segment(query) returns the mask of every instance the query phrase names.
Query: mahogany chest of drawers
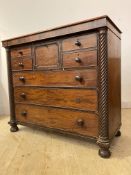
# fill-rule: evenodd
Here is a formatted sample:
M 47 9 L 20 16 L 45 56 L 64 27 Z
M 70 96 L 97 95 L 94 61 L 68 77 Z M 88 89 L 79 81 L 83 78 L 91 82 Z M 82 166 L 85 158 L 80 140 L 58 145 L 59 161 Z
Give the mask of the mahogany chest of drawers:
M 121 55 L 120 51 L 121 43 L 121 32 L 108 16 L 104 16 L 96 18 L 60 27 L 7 40 L 2 42 L 7 52 L 8 77 L 9 81 L 10 109 L 10 118 L 11 132 L 14 132 L 18 130 L 17 124 L 41 127 L 51 130 L 87 138 L 93 138 L 100 147 L 99 155 L 106 158 L 110 156 L 110 151 L 109 149 L 111 141 L 114 136 L 120 136 L 121 116 L 121 78 L 120 74 L 121 64 Z

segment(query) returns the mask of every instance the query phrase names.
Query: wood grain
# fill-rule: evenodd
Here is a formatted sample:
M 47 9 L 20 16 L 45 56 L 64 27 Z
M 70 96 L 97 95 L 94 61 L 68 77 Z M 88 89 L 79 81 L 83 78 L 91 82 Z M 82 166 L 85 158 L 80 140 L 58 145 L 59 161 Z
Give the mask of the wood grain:
M 85 135 L 93 136 L 97 136 L 98 132 L 98 127 L 97 129 L 98 124 L 97 117 L 95 114 L 92 114 L 84 112 L 78 112 L 69 110 L 57 109 L 52 108 L 42 107 L 31 105 L 26 105 L 16 104 L 16 112 L 17 120 L 20 121 L 30 123 L 34 123 L 39 125 L 48 127 L 53 128 L 62 129 L 66 131 L 74 132 L 79 133 Z M 77 121 L 78 119 L 82 119 L 84 120 L 84 124 L 82 127 L 77 125 Z M 27 111 L 27 116 L 22 116 L 21 113 L 23 111 Z
M 90 34 L 79 36 L 81 35 L 74 37 L 70 37 L 64 40 L 63 39 L 62 46 L 62 50 L 64 51 L 68 51 L 87 48 L 93 47 L 97 47 L 97 35 L 95 32 L 94 34 Z M 78 41 L 79 41 L 81 45 L 79 46 L 78 47 L 75 43 Z
M 96 87 L 97 85 L 96 78 L 97 80 L 97 71 L 94 69 L 88 69 L 90 70 L 85 70 L 61 71 L 47 71 L 43 72 L 41 71 L 37 71 L 23 72 L 13 73 L 13 82 L 14 86 L 28 85 L 37 86 L 51 86 L 56 87 L 54 86 L 65 87 L 63 86 L 70 87 Z M 79 76 L 83 78 L 83 81 L 79 82 L 80 81 L 76 81 L 75 76 Z M 21 76 L 25 78 L 25 82 L 20 81 L 19 78 Z
M 31 47 L 29 46 L 24 47 L 26 46 L 22 47 L 20 47 L 13 49 L 11 49 L 11 58 L 14 58 L 26 56 L 31 56 Z
M 82 67 L 86 67 L 97 66 L 97 50 L 93 50 L 89 51 L 79 51 L 71 53 L 63 54 L 63 67 L 68 68 L 74 67 L 77 68 Z M 74 59 L 79 58 L 80 60 L 80 62 L 78 62 Z
M 21 58 L 15 58 L 11 59 L 11 64 L 12 70 L 32 70 L 32 59 L 30 58 L 23 58 L 25 59 Z M 23 66 L 20 65 L 21 63 L 22 65 Z
M 14 90 L 15 96 L 15 100 L 16 102 L 29 103 L 45 105 L 54 106 L 64 107 L 71 108 L 69 107 L 73 108 L 86 110 L 97 111 L 97 94 L 96 90 L 92 90 L 82 89 L 84 90 L 78 89 L 50 89 L 40 88 L 22 87 L 16 87 Z M 20 96 L 23 92 L 25 95 L 25 97 L 24 98 Z
M 40 45 L 42 44 L 35 46 L 34 50 L 36 51 L 34 51 L 35 57 L 35 69 L 41 69 L 50 68 L 54 68 L 58 67 L 59 63 L 58 65 L 58 54 L 59 56 L 58 44 L 56 43 L 49 43 L 51 44 L 46 44 Z
M 109 132 L 110 138 L 113 137 L 114 132 L 116 131 L 119 126 L 120 128 L 121 122 L 121 54 L 120 56 L 121 50 L 121 46 L 120 39 L 116 36 L 109 30 L 108 31 L 108 62 L 109 62 L 108 66 L 108 70 L 109 88 L 109 101 L 108 105 L 109 111 Z

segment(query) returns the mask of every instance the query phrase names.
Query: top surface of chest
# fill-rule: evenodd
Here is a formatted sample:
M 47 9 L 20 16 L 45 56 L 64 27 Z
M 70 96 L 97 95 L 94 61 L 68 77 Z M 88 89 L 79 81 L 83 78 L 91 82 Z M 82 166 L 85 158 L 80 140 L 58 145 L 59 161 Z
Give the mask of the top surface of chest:
M 102 17 L 93 18 L 91 19 L 78 22 L 66 25 L 54 28 L 39 32 L 26 35 L 17 37 L 15 38 L 9 39 L 2 42 L 4 48 L 5 47 L 9 47 L 23 44 L 28 43 L 32 43 L 32 42 L 44 40 L 53 38 L 57 38 L 63 36 L 70 35 L 75 33 L 79 33 L 94 30 L 96 30 L 100 28 L 106 27 L 113 31 L 119 38 L 120 36 L 121 31 L 120 30 L 108 16 L 100 16 Z M 67 50 L 66 45 L 68 42 L 65 43 L 65 47 Z

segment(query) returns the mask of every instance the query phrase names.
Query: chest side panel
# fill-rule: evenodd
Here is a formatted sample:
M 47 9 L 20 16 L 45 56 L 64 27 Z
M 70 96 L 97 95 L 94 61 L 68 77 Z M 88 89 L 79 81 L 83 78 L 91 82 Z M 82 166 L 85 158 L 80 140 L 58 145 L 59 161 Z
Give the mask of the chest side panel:
M 113 136 L 117 129 L 119 129 L 119 128 L 121 124 L 121 40 L 113 33 L 109 30 L 108 31 L 108 79 L 109 97 L 108 101 L 109 117 L 109 134 L 110 138 Z

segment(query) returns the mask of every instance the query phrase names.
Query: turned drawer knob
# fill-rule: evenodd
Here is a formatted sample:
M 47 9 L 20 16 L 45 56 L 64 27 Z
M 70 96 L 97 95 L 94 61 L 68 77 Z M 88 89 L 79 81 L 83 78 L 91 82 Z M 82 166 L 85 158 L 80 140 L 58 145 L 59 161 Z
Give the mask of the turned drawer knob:
M 20 95 L 22 98 L 26 98 L 26 94 L 25 93 L 21 93 Z
M 24 67 L 23 63 L 20 62 L 19 65 L 20 67 Z
M 21 114 L 22 116 L 26 116 L 27 114 L 27 112 L 26 111 L 22 111 Z
M 22 51 L 21 51 L 18 52 L 22 57 L 23 53 Z
M 84 120 L 82 119 L 78 119 L 77 121 L 77 125 L 82 127 L 83 125 L 84 127 Z
M 81 82 L 83 79 L 81 76 L 75 76 L 75 80 Z
M 78 39 L 75 43 L 76 46 L 81 46 L 81 43 Z
M 81 59 L 78 57 L 76 57 L 75 60 L 77 63 L 81 63 Z
M 23 82 L 25 82 L 25 78 L 22 76 L 18 78 L 20 79 L 19 80 Z

